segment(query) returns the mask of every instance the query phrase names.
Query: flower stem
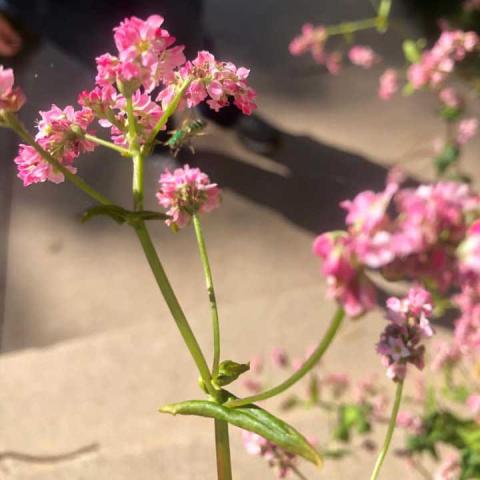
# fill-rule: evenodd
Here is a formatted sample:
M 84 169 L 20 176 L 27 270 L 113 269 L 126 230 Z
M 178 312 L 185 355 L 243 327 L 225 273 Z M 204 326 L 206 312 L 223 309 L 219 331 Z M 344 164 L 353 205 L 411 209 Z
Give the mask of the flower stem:
M 136 121 L 133 107 L 132 98 L 130 95 L 126 100 L 126 107 L 128 123 L 128 140 L 131 152 L 132 152 L 133 166 L 133 175 L 132 186 L 134 210 L 138 211 L 143 209 L 143 156 L 139 145 Z
M 145 153 L 150 153 L 156 138 L 161 129 L 164 127 L 170 117 L 176 110 L 186 90 L 190 84 L 192 80 L 191 78 L 187 78 L 180 87 L 178 91 L 173 99 L 165 110 L 163 114 L 154 127 L 151 132 L 146 142 L 144 147 Z
M 267 399 L 277 395 L 288 389 L 306 375 L 317 363 L 322 357 L 332 342 L 341 324 L 344 317 L 344 312 L 343 308 L 339 307 L 336 312 L 325 335 L 324 335 L 316 349 L 300 368 L 286 380 L 279 385 L 262 393 L 241 399 L 236 399 L 225 402 L 225 406 L 233 408 L 243 406 L 258 401 Z
M 10 128 L 24 141 L 34 148 L 37 153 L 47 162 L 53 166 L 57 170 L 61 172 L 65 177 L 68 180 L 85 193 L 100 204 L 107 205 L 111 205 L 114 203 L 89 185 L 80 177 L 72 173 L 48 152 L 41 147 L 35 140 L 22 123 L 15 115 L 9 112 L 5 112 L 4 117 L 6 124 Z
M 232 475 L 229 440 L 228 423 L 221 420 L 215 419 L 214 423 L 215 425 L 215 438 L 216 448 L 217 470 L 217 476 L 218 480 L 232 480 Z
M 378 22 L 377 17 L 367 19 L 349 22 L 345 22 L 337 25 L 333 25 L 326 28 L 326 30 L 329 36 L 350 34 L 358 31 L 370 29 L 376 27 Z
M 399 409 L 401 403 L 404 380 L 398 382 L 396 390 L 395 398 L 385 440 L 382 448 L 377 459 L 374 469 L 370 478 L 370 480 L 375 480 L 378 478 L 380 470 L 382 466 L 389 448 L 392 439 L 396 424 L 396 421 Z
M 90 134 L 85 134 L 84 137 L 85 139 L 97 144 L 118 152 L 119 153 L 123 156 L 131 157 L 132 155 L 131 151 L 129 149 L 125 148 L 103 139 Z
M 138 237 L 143 248 L 145 255 L 162 294 L 190 353 L 195 362 L 205 386 L 211 396 L 215 398 L 217 394 L 212 385 L 210 372 L 204 356 L 196 338 L 181 307 L 168 279 L 158 256 L 144 221 L 135 225 L 135 230 Z
M 220 357 L 220 329 L 217 304 L 210 265 L 206 248 L 205 241 L 200 221 L 198 214 L 193 214 L 193 223 L 201 259 L 204 271 L 208 295 L 210 303 L 212 322 L 214 351 L 213 358 L 212 375 L 214 379 L 218 372 Z

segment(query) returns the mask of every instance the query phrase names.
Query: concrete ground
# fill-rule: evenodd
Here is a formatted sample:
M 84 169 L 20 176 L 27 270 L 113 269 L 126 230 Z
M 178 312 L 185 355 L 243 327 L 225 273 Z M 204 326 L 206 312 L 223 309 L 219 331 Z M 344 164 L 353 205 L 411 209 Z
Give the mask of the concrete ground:
M 102 217 L 81 226 L 79 216 L 92 202 L 68 184 L 23 187 L 8 164 L 12 156 L 11 137 L 1 137 L 9 156 L 0 160 L 8 175 L 1 175 L 1 261 L 4 308 L 0 368 L 0 479 L 44 480 L 197 479 L 215 478 L 211 422 L 203 419 L 162 417 L 155 412 L 161 404 L 198 396 L 193 365 L 163 303 L 133 232 Z M 364 73 L 348 68 L 336 79 L 304 59 L 289 57 L 287 43 L 306 20 L 332 22 L 369 15 L 369 4 L 345 0 L 330 2 L 259 0 L 253 2 L 207 1 L 207 23 L 223 57 L 252 68 L 252 83 L 258 89 L 260 113 L 282 131 L 281 149 L 269 158 L 250 153 L 241 145 L 233 132 L 210 126 L 208 136 L 200 138 L 195 159 L 224 189 L 224 205 L 204 221 L 222 321 L 223 357 L 244 361 L 278 344 L 298 356 L 321 335 L 335 306 L 324 298 L 324 285 L 310 247 L 315 234 L 343 225 L 338 202 L 366 188 L 381 188 L 389 165 L 399 164 L 418 178 L 432 178 L 430 162 L 424 151 L 442 127 L 434 115 L 432 100 L 426 95 L 384 104 L 375 98 L 377 71 Z M 150 226 L 163 262 L 201 344 L 210 356 L 209 314 L 202 274 L 191 228 L 174 235 L 160 223 Z M 53 102 L 63 105 L 74 99 L 78 91 L 91 85 L 91 74 L 49 44 L 39 49 L 23 77 L 30 102 L 26 118 Z M 359 376 L 368 371 L 383 373 L 373 347 L 383 323 L 381 312 L 357 322 L 347 323 L 322 368 L 347 371 Z M 80 174 L 97 188 L 125 205 L 130 205 L 130 165 L 124 160 L 99 151 L 81 160 Z M 367 478 L 374 456 L 364 454 L 341 463 L 329 462 L 321 473 L 305 468 L 308 478 Z M 272 478 L 262 460 L 248 457 L 240 446 L 240 434 L 232 432 L 235 479 Z M 366 35 L 361 41 L 372 43 L 391 65 L 401 65 L 399 34 L 386 36 Z M 1 454 L 8 451 L 50 456 L 92 444 L 99 447 L 65 461 L 28 462 Z M 326 426 L 310 412 L 289 413 L 288 420 L 307 433 L 325 437 Z M 159 173 L 171 160 L 157 157 L 146 164 L 147 206 L 155 208 L 154 194 Z M 476 140 L 466 150 L 466 166 L 477 180 L 480 172 L 474 161 L 479 144 Z M 399 461 L 392 456 L 386 462 L 384 478 L 408 478 L 399 474 Z M 395 15 L 408 21 L 410 31 L 416 26 L 399 7 Z M 266 404 L 275 409 L 276 400 Z

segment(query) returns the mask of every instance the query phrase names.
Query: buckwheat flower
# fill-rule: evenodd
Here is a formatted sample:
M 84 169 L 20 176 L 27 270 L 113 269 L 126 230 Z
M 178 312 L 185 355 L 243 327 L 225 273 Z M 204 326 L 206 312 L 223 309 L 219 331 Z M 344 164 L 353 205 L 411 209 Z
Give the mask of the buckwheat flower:
M 12 69 L 6 69 L 0 64 L 0 110 L 5 110 L 15 112 L 21 108 L 25 102 L 25 96 L 22 90 L 18 87 L 14 87 L 14 74 Z
M 323 63 L 323 51 L 325 43 L 328 37 L 327 31 L 325 27 L 321 25 L 314 27 L 312 24 L 308 23 L 302 26 L 301 34 L 294 38 L 289 45 L 289 50 L 291 54 L 297 56 L 305 53 L 311 51 L 312 55 L 316 61 Z
M 382 74 L 379 80 L 379 85 L 378 96 L 383 100 L 390 100 L 398 90 L 398 74 L 395 69 L 389 68 Z
M 160 188 L 156 196 L 160 205 L 166 209 L 170 218 L 166 221 L 167 225 L 177 228 L 182 228 L 187 225 L 194 214 L 210 212 L 219 206 L 220 202 L 220 191 L 216 184 L 210 182 L 209 177 L 197 168 L 190 168 L 187 164 L 182 168 L 175 169 L 173 173 L 167 170 L 161 175 L 159 180 Z
M 423 432 L 424 428 L 423 423 L 421 417 L 409 411 L 404 410 L 399 412 L 396 421 L 397 426 L 406 430 L 410 433 L 414 435 L 419 435 Z
M 434 475 L 434 480 L 460 480 L 462 472 L 461 461 L 460 456 L 458 452 L 451 452 L 447 457 L 442 463 L 439 468 Z
M 469 119 L 464 119 L 459 122 L 456 136 L 456 140 L 459 145 L 463 145 L 467 143 L 477 133 L 479 121 L 475 118 L 467 118 Z
M 355 45 L 348 51 L 348 56 L 351 62 L 355 65 L 368 69 L 372 67 L 376 63 L 380 60 L 379 56 L 373 51 L 373 49 L 367 46 Z
M 387 369 L 387 376 L 396 382 L 405 379 L 407 364 L 413 364 L 419 369 L 424 369 L 424 357 L 425 347 L 421 343 L 422 339 L 433 335 L 433 330 L 430 325 L 427 317 L 433 310 L 429 293 L 419 287 L 412 287 L 407 297 L 401 299 L 393 297 L 387 300 L 387 317 L 390 322 L 385 328 L 377 345 L 377 352 L 382 356 L 382 360 Z
M 48 180 L 54 183 L 60 183 L 64 181 L 64 175 L 58 171 L 42 157 L 34 148 L 29 145 L 20 144 L 18 154 L 14 161 L 16 163 L 18 172 L 17 176 L 23 181 L 24 186 L 28 186 L 32 184 L 44 182 Z M 76 168 L 70 165 L 65 165 L 72 173 L 76 172 Z M 42 144 L 41 140 L 39 143 Z
M 255 433 L 243 430 L 242 431 L 242 438 L 245 449 L 249 454 L 263 457 L 268 462 L 269 466 L 276 470 L 277 478 L 283 479 L 296 467 L 297 459 L 296 455 L 289 453 L 276 445 Z
M 326 54 L 325 57 L 325 66 L 330 74 L 335 75 L 339 74 L 339 73 L 342 68 L 342 63 L 343 57 L 341 53 L 339 52 L 331 52 L 333 53 Z
M 454 88 L 449 87 L 441 90 L 439 94 L 439 98 L 442 103 L 447 107 L 457 109 L 459 108 L 464 104 L 461 98 Z
M 271 352 L 271 359 L 274 366 L 278 368 L 284 368 L 288 366 L 290 362 L 289 363 L 289 358 L 287 352 L 283 349 L 279 347 L 274 347 Z
M 475 418 L 479 418 L 478 419 L 480 423 L 480 394 L 475 393 L 470 395 L 469 396 L 466 401 L 466 404 L 469 409 Z
M 313 244 L 313 253 L 323 259 L 322 272 L 327 282 L 327 295 L 337 300 L 345 309 L 346 314 L 351 317 L 358 317 L 375 306 L 376 300 L 376 294 L 374 286 L 365 275 L 362 267 L 355 256 L 353 249 L 352 237 L 345 232 L 333 232 L 319 235 Z
M 250 115 L 256 107 L 255 101 L 256 93 L 246 82 L 249 75 L 249 70 L 243 67 L 237 68 L 233 63 L 217 61 L 211 53 L 206 51 L 200 51 L 195 59 L 181 67 L 177 81 L 181 83 L 187 79 L 191 80 L 184 97 L 188 107 L 192 108 L 205 100 L 211 109 L 216 111 L 232 103 L 246 115 Z M 156 100 L 162 100 L 162 104 L 173 98 L 175 91 L 171 86 L 167 86 L 167 91 L 161 91 Z
M 480 280 L 478 275 L 472 276 L 468 274 L 461 285 L 461 292 L 453 297 L 453 301 L 460 310 L 461 314 L 454 324 L 454 338 L 455 344 L 463 355 L 471 354 L 480 350 Z
M 469 228 L 463 242 L 459 245 L 457 250 L 460 264 L 465 270 L 479 274 L 480 274 L 480 220 L 476 220 Z

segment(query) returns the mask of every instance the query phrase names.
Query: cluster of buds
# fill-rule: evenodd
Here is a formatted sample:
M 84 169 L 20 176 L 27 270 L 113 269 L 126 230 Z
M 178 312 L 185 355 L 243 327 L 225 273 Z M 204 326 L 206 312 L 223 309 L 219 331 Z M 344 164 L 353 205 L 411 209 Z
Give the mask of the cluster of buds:
M 167 225 L 177 228 L 182 228 L 187 225 L 194 214 L 209 212 L 219 206 L 220 200 L 220 191 L 216 184 L 210 182 L 209 177 L 197 168 L 190 168 L 187 164 L 182 168 L 175 169 L 173 173 L 167 170 L 161 175 L 159 180 L 160 188 L 156 196 L 160 205 L 166 209 L 170 218 L 166 220 Z
M 242 433 L 242 437 L 245 449 L 249 454 L 263 457 L 268 462 L 269 466 L 276 470 L 277 478 L 283 479 L 296 467 L 297 457 L 293 454 L 286 451 L 257 434 L 243 430 Z
M 72 106 L 68 106 L 63 110 L 53 104 L 50 110 L 40 112 L 41 118 L 38 123 L 38 130 L 35 139 L 39 146 L 73 174 L 77 171 L 73 163 L 76 158 L 83 153 L 93 151 L 96 145 L 84 137 L 94 118 L 93 112 L 88 108 L 75 111 Z M 23 182 L 25 186 L 35 183 L 50 181 L 56 183 L 64 181 L 64 175 L 51 164 L 47 162 L 35 148 L 29 145 L 21 144 L 19 148 L 19 152 L 15 160 L 18 170 L 18 176 Z
M 402 381 L 405 377 L 408 364 L 413 364 L 419 369 L 423 369 L 424 363 L 425 346 L 421 343 L 424 338 L 432 337 L 433 333 L 429 320 L 433 310 L 430 294 L 422 288 L 412 287 L 406 298 L 400 299 L 394 297 L 387 299 L 388 324 L 382 333 L 376 351 L 382 356 L 382 360 L 387 369 L 387 376 L 394 381 Z
M 84 137 L 91 123 L 96 119 L 102 127 L 110 129 L 110 137 L 113 143 L 127 149 L 132 141 L 130 122 L 135 124 L 136 144 L 140 147 L 155 140 L 151 137 L 161 128 L 166 128 L 160 121 L 166 109 L 178 94 L 184 96 L 178 107 L 185 105 L 191 108 L 205 100 L 214 111 L 226 106 L 232 101 L 244 114 L 251 114 L 255 107 L 255 92 L 247 84 L 249 69 L 237 68 L 232 63 L 218 62 L 209 52 L 200 52 L 192 62 L 187 62 L 183 54 L 183 46 L 176 46 L 174 37 L 162 28 L 163 18 L 157 15 L 153 15 L 144 20 L 134 17 L 125 19 L 114 31 L 115 44 L 118 51 L 116 55 L 106 53 L 96 58 L 97 66 L 96 85 L 92 90 L 82 92 L 78 99 L 80 111 L 69 105 L 63 110 L 54 105 L 49 111 L 41 112 L 36 139 L 39 149 L 29 145 L 21 145 L 15 161 L 18 166 L 18 175 L 26 185 L 48 180 L 57 183 L 64 180 L 64 174 L 44 158 L 47 154 L 72 174 L 78 171 L 72 162 L 82 153 L 92 151 L 96 145 Z M 20 89 L 13 87 L 13 72 L 0 66 L 0 110 L 17 111 L 25 101 Z M 215 207 L 218 200 L 215 189 L 201 187 L 207 200 L 198 207 L 197 211 L 206 211 Z M 177 202 L 177 208 L 172 206 L 177 227 L 184 224 L 187 210 Z M 152 92 L 158 89 L 160 93 L 152 99 Z M 169 202 L 163 199 L 165 206 Z
M 335 75 L 339 73 L 342 67 L 343 55 L 341 51 L 326 52 L 325 47 L 330 35 L 327 27 L 321 25 L 317 26 L 307 23 L 301 28 L 301 33 L 290 42 L 289 49 L 291 54 L 297 56 L 310 52 L 316 63 L 324 65 L 331 74 Z M 362 45 L 354 45 L 348 49 L 347 57 L 352 64 L 363 68 L 368 69 L 380 61 L 380 57 L 375 53 L 371 47 Z

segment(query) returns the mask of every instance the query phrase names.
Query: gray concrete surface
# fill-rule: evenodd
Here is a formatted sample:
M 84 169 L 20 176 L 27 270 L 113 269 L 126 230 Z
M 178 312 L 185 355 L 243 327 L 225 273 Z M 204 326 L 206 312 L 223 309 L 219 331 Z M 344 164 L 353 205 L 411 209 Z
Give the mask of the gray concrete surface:
M 0 462 L 0 478 L 49 480 L 214 478 L 210 423 L 203 420 L 162 417 L 155 412 L 160 404 L 196 396 L 196 375 L 156 287 L 132 231 L 100 218 L 82 226 L 77 218 L 92 203 L 68 184 L 34 186 L 24 190 L 19 181 L 2 177 L 1 201 L 4 262 L 4 326 L 0 367 L 0 451 L 11 450 L 48 455 L 99 442 L 99 451 L 69 462 L 41 465 L 12 461 Z M 427 95 L 384 104 L 375 98 L 377 71 L 364 73 L 348 68 L 336 79 L 313 67 L 307 60 L 290 58 L 286 50 L 289 40 L 306 20 L 332 22 L 365 14 L 370 6 L 351 1 L 325 2 L 265 0 L 253 2 L 208 0 L 207 21 L 223 57 L 252 67 L 252 83 L 258 88 L 260 112 L 283 132 L 281 149 L 269 158 L 246 152 L 233 132 L 210 126 L 209 135 L 200 139 L 195 160 L 225 189 L 223 207 L 205 219 L 205 229 L 222 317 L 224 357 L 245 360 L 257 353 L 267 353 L 273 345 L 281 345 L 296 355 L 319 336 L 335 306 L 324 299 L 324 286 L 310 251 L 314 234 L 343 224 L 338 202 L 365 188 L 381 188 L 387 167 L 400 162 L 410 173 L 424 179 L 432 176 L 430 161 L 417 148 L 428 146 L 440 128 Z M 175 235 L 161 224 L 151 226 L 162 259 L 202 345 L 210 354 L 209 311 L 203 288 L 203 279 L 191 228 Z M 38 52 L 24 75 L 24 84 L 31 101 L 26 118 L 53 102 L 64 105 L 91 82 L 89 73 L 48 44 Z M 372 346 L 383 323 L 380 312 L 367 319 L 347 325 L 323 368 L 337 367 L 359 375 L 368 370 L 382 372 Z M 130 167 L 126 161 L 98 152 L 81 160 L 79 173 L 96 187 L 129 206 Z M 309 478 L 366 478 L 373 459 L 369 455 L 339 464 L 330 461 L 320 475 L 308 470 Z M 264 465 L 238 448 L 233 455 L 238 479 L 271 478 Z M 367 36 L 391 64 L 398 64 L 399 35 L 385 37 Z M 155 181 L 168 159 L 156 158 L 147 164 L 147 205 L 154 208 Z M 289 419 L 308 433 L 326 433 L 319 421 L 313 424 L 310 416 L 298 412 Z M 479 170 L 475 162 L 479 144 L 477 139 L 467 149 L 466 164 L 478 180 Z M 384 478 L 398 478 L 398 460 L 390 458 Z M 239 434 L 232 434 L 235 448 L 239 445 Z

